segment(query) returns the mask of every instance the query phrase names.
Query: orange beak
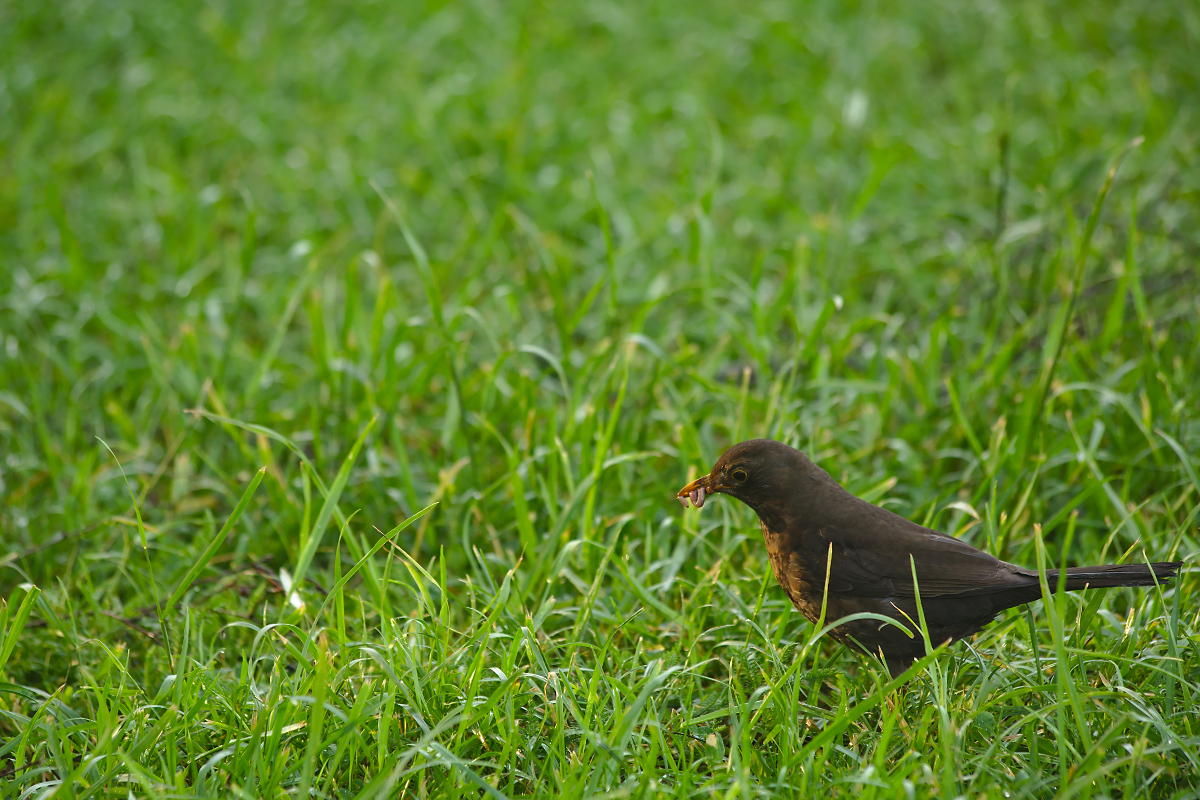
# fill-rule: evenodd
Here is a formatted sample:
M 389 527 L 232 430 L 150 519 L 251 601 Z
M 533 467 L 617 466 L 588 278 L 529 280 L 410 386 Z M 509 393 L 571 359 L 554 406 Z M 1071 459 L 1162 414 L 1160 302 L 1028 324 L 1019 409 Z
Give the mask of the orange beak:
M 685 508 L 689 506 L 689 501 L 697 508 L 703 507 L 706 495 L 718 490 L 710 484 L 710 475 L 705 475 L 693 481 L 681 489 L 677 494 L 677 498 Z

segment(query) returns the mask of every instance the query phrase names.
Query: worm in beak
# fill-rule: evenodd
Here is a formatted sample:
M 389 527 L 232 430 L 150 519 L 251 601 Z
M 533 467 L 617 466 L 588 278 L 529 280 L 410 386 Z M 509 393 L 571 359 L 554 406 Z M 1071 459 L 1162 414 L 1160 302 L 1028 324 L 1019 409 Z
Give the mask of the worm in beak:
M 685 508 L 688 507 L 689 502 L 698 509 L 703 506 L 706 496 L 710 491 L 708 483 L 710 477 L 706 475 L 690 483 L 677 493 L 677 498 Z

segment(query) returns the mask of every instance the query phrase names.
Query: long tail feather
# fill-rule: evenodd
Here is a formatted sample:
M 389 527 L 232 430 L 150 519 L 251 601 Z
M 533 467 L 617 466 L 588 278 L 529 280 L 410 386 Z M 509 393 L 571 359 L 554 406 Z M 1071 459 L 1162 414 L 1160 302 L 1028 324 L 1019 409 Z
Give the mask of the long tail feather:
M 1134 586 L 1152 586 L 1156 584 L 1165 584 L 1169 578 L 1175 578 L 1183 562 L 1159 562 L 1150 564 L 1107 565 L 1070 568 L 1066 570 L 1066 590 L 1080 590 L 1086 588 L 1096 588 Z M 1060 570 L 1047 570 L 1047 577 L 1052 592 L 1057 583 Z

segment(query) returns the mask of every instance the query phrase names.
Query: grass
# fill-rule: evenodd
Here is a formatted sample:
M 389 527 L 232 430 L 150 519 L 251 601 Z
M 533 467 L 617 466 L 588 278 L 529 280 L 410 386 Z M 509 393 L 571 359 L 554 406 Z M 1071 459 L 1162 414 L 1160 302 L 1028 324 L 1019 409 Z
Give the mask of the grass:
M 771 577 L 753 516 L 732 501 L 683 512 L 671 495 L 735 440 L 766 435 L 799 445 L 854 492 L 1023 565 L 1195 558 L 1199 512 L 1200 198 L 1198 14 L 1189 4 L 663 4 L 207 2 L 176 3 L 0 3 L 0 593 L 0 781 L 6 797 L 784 796 L 1195 797 L 1200 785 L 1200 582 L 1192 569 L 1172 588 L 1050 597 L 927 659 L 906 686 L 823 638 L 793 611 Z M 1107 171 L 1136 137 L 1102 202 Z

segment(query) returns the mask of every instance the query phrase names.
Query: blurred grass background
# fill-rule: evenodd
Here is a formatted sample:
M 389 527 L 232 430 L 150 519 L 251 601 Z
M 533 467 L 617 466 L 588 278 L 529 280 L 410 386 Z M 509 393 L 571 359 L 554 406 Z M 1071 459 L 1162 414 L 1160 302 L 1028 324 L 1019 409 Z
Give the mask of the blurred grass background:
M 798 445 L 856 493 L 1020 563 L 1036 564 L 1038 529 L 1054 564 L 1189 557 L 1197 553 L 1200 144 L 1200 8 L 1180 3 L 501 3 L 128 2 L 0 3 L 0 595 L 0 778 L 16 796 L 278 796 L 783 795 L 1194 796 L 1200 771 L 1200 635 L 1194 574 L 1177 591 L 1093 593 L 1010 613 L 972 643 L 956 645 L 896 695 L 878 666 L 813 637 L 770 578 L 753 515 L 731 501 L 681 513 L 672 493 L 736 440 L 766 435 Z M 1114 158 L 1136 137 L 1093 228 L 1086 223 Z M 385 545 L 385 532 L 434 501 L 439 504 Z

